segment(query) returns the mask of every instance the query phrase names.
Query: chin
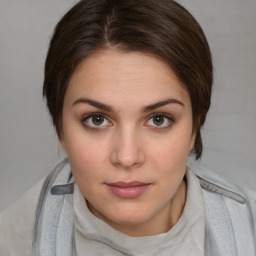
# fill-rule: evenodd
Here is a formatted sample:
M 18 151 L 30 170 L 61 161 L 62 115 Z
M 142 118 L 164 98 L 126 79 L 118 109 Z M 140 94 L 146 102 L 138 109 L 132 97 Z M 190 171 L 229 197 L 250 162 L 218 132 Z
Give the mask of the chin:
M 112 211 L 108 214 L 104 215 L 104 220 L 105 222 L 109 222 L 109 221 L 114 224 L 121 225 L 135 226 L 139 226 L 145 223 L 150 220 L 153 215 L 146 211 L 139 208 L 140 207 L 133 208 L 129 207 L 128 209 L 124 207 L 121 210 L 119 209 Z

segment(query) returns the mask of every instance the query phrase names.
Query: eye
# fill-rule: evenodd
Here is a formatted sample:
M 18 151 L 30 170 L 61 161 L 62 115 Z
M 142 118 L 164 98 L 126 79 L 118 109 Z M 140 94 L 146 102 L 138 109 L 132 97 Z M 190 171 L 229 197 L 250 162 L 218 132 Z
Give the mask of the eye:
M 161 113 L 157 113 L 157 114 L 152 115 L 148 121 L 147 121 L 146 125 L 149 126 L 156 128 L 166 128 L 170 126 L 171 126 L 174 121 L 171 117 L 165 114 Z
M 93 113 L 86 116 L 82 119 L 82 123 L 87 126 L 93 128 L 94 128 L 101 127 L 99 128 L 110 126 L 111 124 L 106 117 L 106 116 L 100 113 Z

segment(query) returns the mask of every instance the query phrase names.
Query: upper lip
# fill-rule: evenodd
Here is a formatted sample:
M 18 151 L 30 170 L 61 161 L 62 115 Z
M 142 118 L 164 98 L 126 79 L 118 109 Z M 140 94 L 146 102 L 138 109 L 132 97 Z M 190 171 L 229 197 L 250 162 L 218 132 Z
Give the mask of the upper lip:
M 146 183 L 138 181 L 133 181 L 129 182 L 119 181 L 120 182 L 108 183 L 106 184 L 110 186 L 123 187 L 131 187 L 138 186 L 149 185 L 149 183 Z

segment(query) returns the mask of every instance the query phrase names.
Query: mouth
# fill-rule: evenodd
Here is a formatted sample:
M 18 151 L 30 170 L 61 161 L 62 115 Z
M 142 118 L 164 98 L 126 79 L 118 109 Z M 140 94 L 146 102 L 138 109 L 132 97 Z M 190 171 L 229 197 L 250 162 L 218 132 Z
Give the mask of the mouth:
M 119 197 L 125 199 L 134 199 L 138 197 L 146 191 L 144 190 L 147 190 L 151 184 L 149 183 L 145 183 L 137 181 L 133 181 L 131 182 L 118 182 L 106 184 L 110 192 Z

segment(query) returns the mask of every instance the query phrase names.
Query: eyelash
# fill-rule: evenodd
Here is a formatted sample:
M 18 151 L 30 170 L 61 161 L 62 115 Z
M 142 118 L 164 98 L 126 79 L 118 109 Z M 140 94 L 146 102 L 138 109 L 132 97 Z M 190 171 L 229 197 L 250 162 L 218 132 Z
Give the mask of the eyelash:
M 108 117 L 105 114 L 101 113 L 91 113 L 83 117 L 81 121 L 83 125 L 84 126 L 89 129 L 95 130 L 104 129 L 105 127 L 109 127 L 113 125 L 112 124 Z M 174 122 L 174 119 L 169 115 L 162 113 L 153 113 L 148 119 L 144 125 L 153 129 L 165 129 L 171 127 Z M 165 119 L 164 122 L 168 121 L 168 124 L 164 126 L 150 125 L 148 124 L 150 120 L 151 120 L 155 117 L 160 117 Z M 88 120 L 94 117 L 98 117 L 103 118 L 103 124 L 107 120 L 108 124 L 106 125 L 102 125 L 102 124 L 98 125 L 95 125 L 89 124 Z
M 167 120 L 168 124 L 164 126 L 160 126 L 154 125 L 156 126 L 147 125 L 145 126 L 149 126 L 153 129 L 165 129 L 171 127 L 174 122 L 173 116 L 172 118 L 170 115 L 169 115 L 162 113 L 155 113 L 151 115 L 146 123 L 147 123 L 152 119 L 155 117 L 160 117 L 165 119 L 164 122 L 166 122 Z
M 83 125 L 87 128 L 95 130 L 104 129 L 106 127 L 112 126 L 111 122 L 109 120 L 105 114 L 99 113 L 91 113 L 83 117 L 81 121 Z M 88 123 L 88 120 L 94 117 L 100 117 L 104 119 L 104 123 L 107 120 L 110 125 L 98 125 L 98 126 L 96 125 L 94 126 Z

